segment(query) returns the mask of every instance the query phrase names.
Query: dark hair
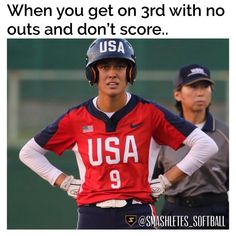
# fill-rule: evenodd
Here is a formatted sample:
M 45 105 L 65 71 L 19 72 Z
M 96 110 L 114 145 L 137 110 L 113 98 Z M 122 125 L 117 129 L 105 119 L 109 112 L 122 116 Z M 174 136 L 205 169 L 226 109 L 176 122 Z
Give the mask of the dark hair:
M 182 105 L 180 101 L 175 100 L 175 107 L 179 113 L 180 111 L 181 115 L 183 112 Z

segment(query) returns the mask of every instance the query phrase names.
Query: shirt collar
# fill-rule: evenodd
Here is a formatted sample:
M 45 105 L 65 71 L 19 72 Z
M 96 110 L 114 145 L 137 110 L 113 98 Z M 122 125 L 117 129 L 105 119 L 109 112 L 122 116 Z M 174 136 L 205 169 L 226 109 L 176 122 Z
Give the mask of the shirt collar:
M 215 131 L 215 119 L 212 114 L 208 111 L 207 110 L 206 116 L 206 120 L 205 124 L 202 129 L 202 131 L 206 132 L 210 132 Z M 183 115 L 181 112 L 180 116 L 183 117 Z
M 202 129 L 202 131 L 208 132 L 213 131 L 215 131 L 215 119 L 210 112 L 207 112 L 206 115 L 206 122 Z

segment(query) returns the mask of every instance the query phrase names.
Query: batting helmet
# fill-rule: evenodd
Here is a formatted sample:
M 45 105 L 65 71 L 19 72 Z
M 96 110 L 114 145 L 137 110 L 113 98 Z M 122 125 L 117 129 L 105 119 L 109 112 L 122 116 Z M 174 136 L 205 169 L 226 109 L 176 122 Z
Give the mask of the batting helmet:
M 123 39 L 108 39 L 105 38 L 101 39 L 96 39 L 89 47 L 87 52 L 86 61 L 86 76 L 88 80 L 91 85 L 98 82 L 98 71 L 95 65 L 98 62 L 105 59 L 114 58 L 118 58 L 127 60 L 128 64 L 127 73 L 127 81 L 132 84 L 133 84 L 134 81 L 137 73 L 136 60 L 136 59 L 133 48 L 129 42 L 127 40 Z

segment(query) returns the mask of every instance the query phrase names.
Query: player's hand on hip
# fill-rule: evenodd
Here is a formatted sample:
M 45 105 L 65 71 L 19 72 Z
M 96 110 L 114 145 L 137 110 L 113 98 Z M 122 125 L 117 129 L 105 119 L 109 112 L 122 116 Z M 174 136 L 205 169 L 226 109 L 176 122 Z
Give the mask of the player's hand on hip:
M 165 190 L 171 186 L 171 184 L 169 180 L 163 175 L 159 175 L 158 178 L 154 179 L 151 180 L 150 185 L 151 190 L 151 194 L 153 198 L 158 199 L 160 195 L 162 195 L 165 191 Z
M 60 186 L 61 189 L 67 192 L 67 194 L 75 199 L 76 199 L 81 186 L 81 181 L 80 179 L 76 179 L 72 176 L 66 176 L 66 177 L 63 181 Z

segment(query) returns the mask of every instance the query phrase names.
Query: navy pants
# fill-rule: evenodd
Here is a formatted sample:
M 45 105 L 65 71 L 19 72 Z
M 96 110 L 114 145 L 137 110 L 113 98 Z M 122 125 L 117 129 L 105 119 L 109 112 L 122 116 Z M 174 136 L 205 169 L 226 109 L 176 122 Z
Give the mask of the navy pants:
M 156 216 L 156 210 L 154 205 L 150 204 L 132 204 L 129 200 L 127 205 L 121 208 L 102 208 L 98 207 L 94 204 L 86 206 L 80 206 L 78 209 L 78 220 L 77 229 L 153 229 L 156 227 L 151 223 L 152 218 Z
M 198 206 L 189 206 L 186 204 L 172 203 L 166 200 L 163 208 L 161 212 L 161 216 L 165 222 L 160 228 L 167 229 L 229 229 L 229 205 L 228 200 L 223 201 L 219 202 L 215 202 L 213 197 L 212 201 Z

